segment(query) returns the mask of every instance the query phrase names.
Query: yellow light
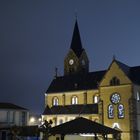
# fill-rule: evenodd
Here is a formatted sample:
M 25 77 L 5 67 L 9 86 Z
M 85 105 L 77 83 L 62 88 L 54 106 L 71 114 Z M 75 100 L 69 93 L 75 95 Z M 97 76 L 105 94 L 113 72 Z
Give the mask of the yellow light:
M 113 128 L 117 128 L 120 129 L 119 123 L 113 123 Z
M 80 136 L 87 137 L 94 137 L 96 135 L 94 134 L 80 134 Z
M 40 118 L 37 120 L 40 122 L 43 120 Z
M 30 123 L 34 123 L 35 122 L 35 118 L 33 117 L 30 118 Z

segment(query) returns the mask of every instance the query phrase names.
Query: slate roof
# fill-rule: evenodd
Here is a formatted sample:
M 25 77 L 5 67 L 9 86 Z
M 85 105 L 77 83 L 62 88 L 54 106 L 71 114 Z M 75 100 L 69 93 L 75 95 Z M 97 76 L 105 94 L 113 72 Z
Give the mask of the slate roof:
M 80 34 L 77 21 L 76 20 L 75 25 L 72 38 L 71 45 L 70 47 L 75 53 L 78 58 L 80 57 L 84 49 L 82 48 L 81 37 L 80 39 Z
M 140 66 L 137 66 L 131 67 L 117 60 L 115 60 L 119 66 L 124 72 L 128 77 L 134 84 L 138 84 L 139 86 L 140 82 Z
M 108 70 L 106 70 L 102 71 L 90 72 L 86 74 L 79 74 L 64 76 L 58 77 L 54 79 L 53 80 L 50 85 L 46 92 L 47 93 L 52 94 L 50 93 L 55 93 L 72 91 L 85 90 L 94 89 L 98 89 L 98 86 L 100 82 L 104 76 L 107 71 Z M 133 83 L 136 84 L 140 85 L 140 66 L 130 67 L 123 63 L 117 60 L 115 60 L 116 62 L 119 66 L 124 72 Z
M 133 81 L 133 83 L 140 85 L 140 66 L 134 66 L 136 67 L 131 67 L 130 70 L 129 79 L 130 77 L 131 81 Z
M 10 109 L 23 110 L 29 110 L 27 109 L 14 104 L 10 103 L 0 103 L 0 109 Z
M 50 109 L 49 106 L 46 106 L 45 111 L 44 109 L 43 115 L 53 115 L 58 114 L 56 115 L 60 114 L 58 115 L 65 114 L 98 114 L 98 104 L 90 104 L 82 105 L 79 104 L 75 105 L 69 105 L 61 106 L 63 105 L 56 106 L 52 106 Z
M 47 91 L 45 92 L 47 93 L 62 92 L 78 90 L 96 89 L 98 88 L 98 85 L 104 75 L 106 71 L 100 71 L 96 72 L 90 72 L 86 74 L 80 74 L 70 75 L 59 77 L 58 77 L 52 81 Z
M 94 134 L 92 133 L 97 134 L 116 134 L 121 133 L 121 131 L 113 129 L 109 127 L 98 123 L 94 121 L 91 121 L 91 120 L 80 117 L 78 118 L 77 118 L 68 122 L 62 124 L 54 127 L 52 128 L 51 128 L 50 132 L 52 135 L 59 134 L 63 135 L 74 134 Z
M 119 66 L 128 77 L 129 75 L 130 67 L 127 65 L 117 60 L 114 60 Z
M 82 74 L 70 75 L 66 76 L 58 77 L 52 81 L 47 91 L 46 92 L 46 93 L 50 93 L 51 95 L 51 93 L 62 92 L 70 91 L 81 90 L 93 89 L 97 89 L 98 85 L 100 82 L 106 71 L 99 71 L 95 72 L 90 72 L 86 74 Z

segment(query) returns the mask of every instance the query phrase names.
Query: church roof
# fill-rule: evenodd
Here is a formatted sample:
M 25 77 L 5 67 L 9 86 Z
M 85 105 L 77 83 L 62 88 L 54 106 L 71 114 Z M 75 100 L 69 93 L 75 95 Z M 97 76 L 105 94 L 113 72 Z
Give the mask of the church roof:
M 73 91 L 93 89 L 98 89 L 98 86 L 106 72 L 108 71 L 106 70 L 102 71 L 90 72 L 86 74 L 80 74 L 70 75 L 58 77 L 54 79 L 53 80 L 50 85 L 46 92 L 47 93 L 51 94 L 52 93 L 66 92 Z M 130 67 L 123 63 L 117 60 L 115 60 L 116 62 L 122 70 L 134 84 L 136 84 L 140 85 L 140 66 Z
M 82 53 L 84 49 L 82 48 L 81 37 L 80 39 L 80 34 L 77 21 L 76 20 L 75 25 L 72 38 L 71 45 L 70 47 L 74 52 L 78 58 L 79 58 Z
M 140 66 L 134 66 L 136 67 L 131 67 L 130 70 L 130 74 L 129 79 L 130 77 L 131 81 L 133 81 L 133 83 L 140 85 Z
M 127 65 L 117 60 L 115 60 L 116 62 L 123 71 L 134 84 L 140 84 L 140 66 L 130 67 Z
M 129 76 L 129 72 L 130 68 L 129 66 L 117 60 L 113 60 L 115 61 L 116 61 L 116 62 L 126 75 Z
M 81 74 L 69 75 L 55 78 L 51 83 L 47 91 L 45 92 L 48 93 L 65 92 L 68 91 L 83 90 L 92 89 L 97 89 L 98 87 L 98 85 L 103 77 L 106 71 L 98 71 L 96 72 L 90 72 L 86 74 Z
M 60 114 L 58 115 L 63 114 L 80 114 L 78 115 L 83 114 L 98 114 L 98 104 L 88 104 L 82 105 L 84 104 L 80 105 L 82 104 L 79 104 L 75 105 L 67 105 L 63 106 L 63 105 L 56 106 L 52 106 L 51 108 L 48 106 L 46 106 L 45 111 L 44 109 L 43 115 L 53 115 L 58 114 L 56 115 Z

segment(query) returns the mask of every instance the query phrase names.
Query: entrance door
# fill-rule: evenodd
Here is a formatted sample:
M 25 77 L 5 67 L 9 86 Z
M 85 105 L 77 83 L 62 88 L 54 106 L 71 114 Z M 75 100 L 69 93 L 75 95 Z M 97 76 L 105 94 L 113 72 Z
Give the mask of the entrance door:
M 6 131 L 2 131 L 2 140 L 6 140 Z

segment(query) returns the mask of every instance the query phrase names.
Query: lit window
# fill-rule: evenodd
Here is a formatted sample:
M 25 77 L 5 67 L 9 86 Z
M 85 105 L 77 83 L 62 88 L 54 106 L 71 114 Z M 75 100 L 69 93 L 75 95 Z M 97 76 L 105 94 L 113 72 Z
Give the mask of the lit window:
M 119 104 L 118 107 L 118 118 L 121 118 L 119 119 L 124 118 L 124 106 L 121 104 Z
M 111 103 L 108 107 L 108 116 L 110 119 L 114 118 L 114 107 Z
M 113 77 L 110 81 L 110 84 L 111 86 L 120 85 L 120 81 L 117 77 Z
M 96 94 L 93 98 L 93 103 L 98 103 L 99 101 L 99 96 L 97 95 Z
M 140 101 L 140 92 L 137 92 L 136 97 L 137 95 L 136 99 L 137 97 L 137 101 Z
M 78 104 L 78 100 L 77 96 L 73 96 L 72 99 L 72 104 Z
M 57 97 L 54 97 L 53 100 L 53 105 L 56 106 L 59 104 L 59 101 Z

